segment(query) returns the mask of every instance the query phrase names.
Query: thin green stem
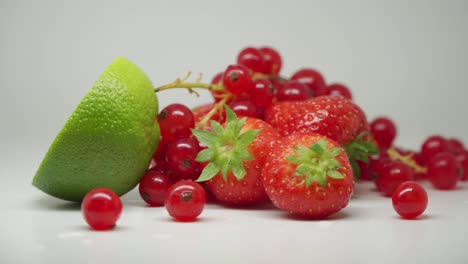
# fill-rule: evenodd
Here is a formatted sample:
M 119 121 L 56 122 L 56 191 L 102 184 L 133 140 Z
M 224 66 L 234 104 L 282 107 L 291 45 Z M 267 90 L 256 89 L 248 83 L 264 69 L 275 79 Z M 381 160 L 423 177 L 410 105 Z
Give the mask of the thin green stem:
M 221 111 L 222 108 L 226 103 L 228 101 L 232 98 L 232 95 L 226 95 L 224 98 L 214 105 L 212 109 L 203 117 L 203 119 L 196 123 L 195 127 L 198 129 L 200 129 L 207 126 L 208 121 L 218 112 Z
M 186 82 L 186 80 L 190 77 L 191 73 L 190 71 L 185 77 L 181 79 L 179 78 L 174 81 L 174 82 L 167 84 L 154 88 L 155 93 L 160 92 L 166 90 L 181 88 L 188 89 L 190 93 L 193 93 L 198 96 L 200 95 L 193 89 L 197 88 L 202 89 L 206 89 L 212 91 L 223 91 L 224 89 L 223 85 L 221 84 L 212 84 L 202 83 L 201 80 L 201 76 L 195 81 L 197 82 Z

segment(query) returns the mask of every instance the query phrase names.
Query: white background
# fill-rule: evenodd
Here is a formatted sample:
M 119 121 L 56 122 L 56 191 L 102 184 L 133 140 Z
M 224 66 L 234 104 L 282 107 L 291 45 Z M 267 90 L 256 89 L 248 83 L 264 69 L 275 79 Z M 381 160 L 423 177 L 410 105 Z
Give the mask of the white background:
M 397 219 L 388 201 L 371 191 L 371 186 L 362 186 L 364 198 L 354 200 L 337 221 L 303 222 L 279 217 L 276 210 L 228 210 L 215 207 L 207 210 L 205 220 L 189 226 L 169 222 L 163 210 L 152 211 L 144 207 L 134 192 L 125 197 L 127 208 L 121 221 L 122 228 L 112 233 L 89 233 L 81 218 L 79 210 L 43 194 L 31 186 L 30 182 L 47 148 L 88 89 L 112 60 L 118 56 L 125 56 L 141 67 L 153 81 L 155 86 L 170 82 L 190 71 L 203 73 L 206 81 L 234 61 L 238 52 L 247 45 L 270 45 L 282 52 L 284 67 L 282 73 L 286 78 L 301 67 L 312 67 L 322 72 L 327 82 L 342 82 L 351 88 L 356 101 L 365 111 L 369 119 L 384 115 L 394 119 L 399 129 L 397 144 L 406 148 L 418 149 L 422 141 L 431 134 L 440 134 L 468 141 L 467 109 L 468 29 L 468 1 L 218 1 L 4 1 L 0 2 L 0 155 L 0 170 L 2 179 L 0 231 L 0 263 L 74 261 L 113 258 L 127 262 L 148 256 L 156 263 L 168 263 L 171 256 L 202 256 L 206 262 L 222 260 L 233 263 L 263 262 L 281 260 L 295 262 L 329 261 L 342 264 L 341 256 L 358 263 L 388 261 L 392 263 L 406 259 L 437 263 L 461 263 L 468 258 L 468 253 L 462 248 L 468 241 L 465 228 L 468 191 L 463 188 L 450 193 L 433 191 L 431 211 L 423 221 L 410 222 Z M 173 102 L 184 103 L 192 107 L 212 99 L 204 91 L 199 99 L 189 95 L 185 90 L 158 94 L 161 108 Z

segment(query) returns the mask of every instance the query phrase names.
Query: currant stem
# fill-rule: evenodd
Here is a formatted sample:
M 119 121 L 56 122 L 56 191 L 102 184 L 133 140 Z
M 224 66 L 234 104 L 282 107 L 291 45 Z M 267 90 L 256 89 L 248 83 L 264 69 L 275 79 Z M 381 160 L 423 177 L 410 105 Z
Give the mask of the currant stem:
M 199 93 L 194 90 L 195 88 L 206 89 L 212 91 L 221 91 L 225 90 L 222 84 L 209 84 L 201 82 L 201 75 L 197 78 L 196 82 L 186 82 L 186 80 L 190 77 L 191 73 L 190 71 L 184 78 L 177 78 L 174 82 L 167 84 L 154 88 L 154 92 L 156 93 L 161 91 L 173 89 L 182 88 L 188 89 L 189 93 L 193 93 L 197 96 L 199 96 Z
M 229 94 L 225 96 L 224 97 L 224 98 L 214 105 L 212 109 L 203 117 L 203 119 L 196 123 L 195 128 L 198 129 L 205 127 L 210 119 L 219 111 L 221 110 L 226 103 L 228 101 L 233 97 L 231 96 L 233 95 Z
M 414 172 L 419 173 L 427 173 L 427 168 L 419 165 L 420 164 L 417 164 L 413 158 L 414 153 L 411 153 L 407 155 L 402 155 L 396 150 L 392 147 L 387 150 L 387 153 L 391 159 L 395 159 L 399 160 L 411 168 Z

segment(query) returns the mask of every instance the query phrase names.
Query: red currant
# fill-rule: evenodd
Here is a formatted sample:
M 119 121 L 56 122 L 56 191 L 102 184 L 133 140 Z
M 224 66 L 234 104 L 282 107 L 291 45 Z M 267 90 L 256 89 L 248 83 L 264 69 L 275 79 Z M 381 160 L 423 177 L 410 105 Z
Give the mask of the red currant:
M 249 70 L 245 66 L 237 64 L 239 65 L 229 65 L 224 73 L 223 78 L 223 84 L 225 88 L 231 93 L 238 96 L 248 92 L 251 88 L 252 84 L 252 79 Z
M 324 94 L 326 86 L 325 81 L 321 73 L 313 69 L 306 68 L 298 71 L 292 75 L 291 80 L 296 80 L 304 84 L 311 89 L 313 97 L 319 96 Z
M 200 167 L 200 163 L 198 163 L 195 159 L 200 149 L 198 140 L 192 137 L 177 140 L 169 144 L 167 150 L 166 154 L 166 158 L 170 167 L 175 173 L 185 175 L 190 175 Z
M 459 170 L 461 171 L 461 180 L 466 181 L 468 180 L 468 151 L 465 151 L 455 154 L 456 160 L 459 166 Z
M 178 221 L 193 221 L 200 215 L 203 210 L 204 206 L 206 202 L 206 197 L 205 190 L 198 183 L 191 181 L 182 180 L 174 184 L 170 187 L 167 195 L 165 201 L 165 205 L 168 212 L 172 217 Z
M 274 97 L 274 89 L 272 84 L 269 80 L 265 79 L 258 79 L 254 81 L 253 82 L 253 87 L 250 95 L 249 98 L 253 105 L 257 107 L 265 107 L 269 106 L 272 102 Z
M 324 95 L 335 96 L 341 96 L 346 98 L 352 100 L 352 95 L 348 87 L 347 87 L 342 84 L 335 83 L 335 84 L 328 85 L 324 91 Z
M 242 50 L 239 54 L 237 59 L 237 63 L 245 66 L 254 72 L 263 73 L 268 73 L 267 65 L 266 64 L 264 60 L 264 57 L 260 50 L 252 47 L 247 47 Z
M 391 161 L 391 162 L 382 166 L 378 171 L 378 176 L 375 182 L 377 188 L 384 196 L 388 197 L 392 196 L 392 194 L 396 187 L 403 182 L 407 181 L 412 180 L 413 176 L 413 172 L 408 166 L 403 163 L 399 161 Z
M 310 92 L 306 85 L 298 81 L 292 80 L 290 80 L 285 83 L 277 92 L 277 97 L 278 101 L 300 101 L 305 100 L 311 97 Z
M 245 117 L 252 117 L 256 118 L 258 117 L 258 113 L 256 107 L 249 101 L 245 99 L 239 99 L 229 104 L 229 107 L 235 112 L 238 117 L 244 116 Z
M 282 65 L 282 60 L 280 54 L 274 49 L 270 47 L 263 47 L 259 49 L 262 55 L 264 61 L 266 65 L 266 74 L 278 75 L 281 69 Z
M 139 185 L 139 193 L 142 198 L 148 205 L 153 206 L 164 206 L 164 200 L 166 196 L 168 190 L 172 183 L 170 176 L 157 169 L 151 169 L 153 170 L 148 170 L 146 174 L 141 178 Z
M 417 217 L 422 214 L 425 210 L 427 206 L 428 202 L 428 197 L 426 192 L 424 188 L 417 183 L 412 181 L 409 181 L 402 183 L 397 187 L 393 193 L 392 198 L 392 203 L 395 210 L 402 218 L 409 219 L 413 219 Z
M 449 151 L 455 154 L 461 153 L 465 151 L 463 142 L 458 139 L 454 138 L 447 139 L 449 147 Z
M 442 152 L 450 151 L 449 148 L 449 144 L 447 140 L 441 136 L 437 135 L 435 135 L 428 137 L 423 143 L 421 149 L 421 154 L 423 159 L 427 161 L 428 161 L 436 154 Z
M 370 123 L 370 132 L 380 148 L 385 149 L 389 148 L 393 143 L 394 139 L 395 139 L 397 130 L 396 127 L 391 119 L 384 117 L 379 117 L 375 119 Z
M 455 155 L 449 152 L 441 152 L 434 155 L 429 161 L 427 165 L 427 176 L 429 180 L 436 189 L 445 190 L 455 189 L 458 179 L 458 165 L 456 160 Z
M 188 137 L 191 135 L 191 128 L 193 128 L 195 123 L 193 113 L 188 107 L 182 104 L 174 103 L 176 104 L 171 104 L 164 108 L 160 113 L 158 117 L 158 121 L 160 128 L 162 139 L 166 144 L 175 141 L 176 139 Z
M 110 229 L 114 227 L 116 222 L 119 218 L 121 214 L 122 208 L 122 203 L 119 196 L 111 190 L 106 188 L 96 188 L 87 193 L 82 202 L 81 207 L 82 212 L 85 220 L 92 229 L 97 230 L 106 230 Z
M 284 85 L 284 84 L 288 81 L 281 78 L 275 77 L 271 77 L 273 78 L 269 78 L 270 83 L 271 82 L 273 89 L 273 94 L 276 95 L 278 90 L 280 90 Z
M 223 77 L 223 72 L 219 72 L 221 73 L 216 74 L 213 78 L 211 82 L 211 84 L 217 84 L 222 83 Z

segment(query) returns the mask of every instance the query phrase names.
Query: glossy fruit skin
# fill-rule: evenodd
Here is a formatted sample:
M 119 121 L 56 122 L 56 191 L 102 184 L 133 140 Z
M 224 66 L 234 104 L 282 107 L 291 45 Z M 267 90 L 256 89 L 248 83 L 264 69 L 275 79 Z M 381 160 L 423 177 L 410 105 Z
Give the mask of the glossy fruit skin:
M 258 113 L 256 108 L 250 100 L 244 99 L 238 99 L 228 104 L 231 109 L 235 112 L 238 117 L 249 117 L 258 118 Z
M 313 183 L 307 188 L 303 177 L 295 176 L 295 171 L 298 165 L 288 162 L 285 157 L 294 154 L 294 146 L 309 146 L 317 142 L 324 137 L 323 135 L 309 132 L 297 133 L 288 136 L 281 139 L 276 146 L 267 157 L 267 162 L 262 172 L 265 189 L 271 201 L 280 209 L 285 210 L 302 217 L 314 219 L 322 219 L 338 211 L 347 206 L 354 189 L 353 173 L 347 156 L 343 150 L 335 159 L 340 162 L 341 166 L 338 171 L 345 176 L 343 179 L 335 179 L 327 176 L 327 181 L 324 187 L 317 182 Z M 328 138 L 327 139 L 328 147 L 340 147 L 338 143 Z
M 153 206 L 163 206 L 166 195 L 168 190 L 172 183 L 171 177 L 165 173 L 161 170 L 155 168 L 150 170 L 141 178 L 139 185 L 139 193 L 142 198 L 148 205 Z
M 408 181 L 413 180 L 413 173 L 411 169 L 406 165 L 399 161 L 387 161 L 388 163 L 379 165 L 382 166 L 378 170 L 378 175 L 375 181 L 376 186 L 383 196 L 387 197 L 391 197 L 395 189 L 402 183 Z
M 283 84 L 280 89 L 278 89 L 277 93 L 277 97 L 278 101 L 302 101 L 310 98 L 311 94 L 308 87 L 304 84 L 296 80 L 290 80 Z
M 336 83 L 328 85 L 324 91 L 323 95 L 337 96 L 341 96 L 351 100 L 353 99 L 351 91 L 350 92 L 349 88 L 342 84 L 338 83 Z
M 426 210 L 428 202 L 428 198 L 427 193 L 424 188 L 417 183 L 413 181 L 408 181 L 403 183 L 402 183 L 397 187 L 393 193 L 392 198 L 392 205 L 395 210 L 402 218 L 407 219 L 412 219 L 416 218 L 422 214 Z
M 434 155 L 429 161 L 427 165 L 427 178 L 436 189 L 443 190 L 450 190 L 455 188 L 457 184 L 459 177 L 459 168 L 456 159 L 455 155 L 449 152 L 441 152 Z
M 97 230 L 106 230 L 110 229 L 114 227 L 121 214 L 122 210 L 122 203 L 119 196 L 111 190 L 106 188 L 96 188 L 87 193 L 84 198 L 81 204 L 81 209 L 85 220 L 92 229 Z
M 450 151 L 450 147 L 448 141 L 443 137 L 439 135 L 435 135 L 428 137 L 423 143 L 421 147 L 421 151 L 420 151 L 422 159 L 426 162 L 428 162 L 432 157 L 438 153 L 442 152 L 446 152 Z
M 166 151 L 166 159 L 168 162 L 168 164 L 173 171 L 178 174 L 187 175 L 192 173 L 200 168 L 200 164 L 194 160 L 200 150 L 199 143 L 194 137 L 190 137 L 186 138 L 179 139 L 169 144 Z
M 260 50 L 256 48 L 252 47 L 247 47 L 240 51 L 240 52 L 237 59 L 237 64 L 243 65 L 254 72 L 263 73 L 268 73 L 270 69 L 268 69 L 266 64 L 264 60 L 264 56 Z
M 397 131 L 396 127 L 393 121 L 386 117 L 379 117 L 375 119 L 370 123 L 370 131 L 373 137 L 376 141 L 379 147 L 379 148 L 388 149 L 393 143 L 396 137 Z
M 449 146 L 449 151 L 455 154 L 457 154 L 465 151 L 465 148 L 463 143 L 460 139 L 454 138 L 449 138 L 451 139 L 447 139 Z
M 253 105 L 260 108 L 264 107 L 268 107 L 272 102 L 274 98 L 274 89 L 272 84 L 270 80 L 264 79 L 258 79 L 253 81 L 253 85 L 251 93 L 249 96 L 249 98 Z
M 262 168 L 265 164 L 267 156 L 280 137 L 276 130 L 268 124 L 259 119 L 248 117 L 246 123 L 241 129 L 241 133 L 255 129 L 262 129 L 252 143 L 246 147 L 249 152 L 253 157 L 253 159 L 244 161 L 243 164 L 247 172 L 244 178 L 240 181 L 234 176 L 232 172 L 228 173 L 226 182 L 220 173 L 206 183 L 218 201 L 232 205 L 249 205 L 267 200 L 261 177 Z
M 296 132 L 315 132 L 326 136 L 336 141 L 342 145 L 350 143 L 362 132 L 368 131 L 368 125 L 366 117 L 361 108 L 352 101 L 343 97 L 329 96 L 321 96 L 303 101 L 281 102 L 274 103 L 265 110 L 264 117 L 265 121 L 277 129 L 281 136 L 286 136 Z
M 271 47 L 262 47 L 258 50 L 261 52 L 265 65 L 266 69 L 265 74 L 278 75 L 282 67 L 282 59 L 278 51 Z
M 192 112 L 187 106 L 178 103 L 174 103 L 167 106 L 162 110 L 158 116 L 158 122 L 160 126 L 161 130 L 162 141 L 167 144 L 181 138 L 189 137 L 191 133 L 190 129 L 194 127 L 194 117 Z
M 319 96 L 324 95 L 325 90 L 326 88 L 326 84 L 324 79 L 321 73 L 316 70 L 308 68 L 304 68 L 299 70 L 292 75 L 290 79 L 292 80 L 296 80 L 308 86 L 312 93 L 312 96 L 316 97 Z
M 229 65 L 226 69 L 223 75 L 223 84 L 226 90 L 227 90 L 234 95 L 239 96 L 249 92 L 252 86 L 252 80 L 249 69 L 245 65 L 235 64 L 233 65 Z
M 467 181 L 468 179 L 468 151 L 464 151 L 456 154 L 455 153 L 455 157 L 461 171 L 461 180 L 463 181 Z
M 187 222 L 194 221 L 202 212 L 204 208 L 206 201 L 206 197 L 205 190 L 198 183 L 191 181 L 186 180 L 182 180 L 175 183 L 169 188 L 168 193 L 165 200 L 165 206 L 170 216 L 173 217 L 176 221 Z

